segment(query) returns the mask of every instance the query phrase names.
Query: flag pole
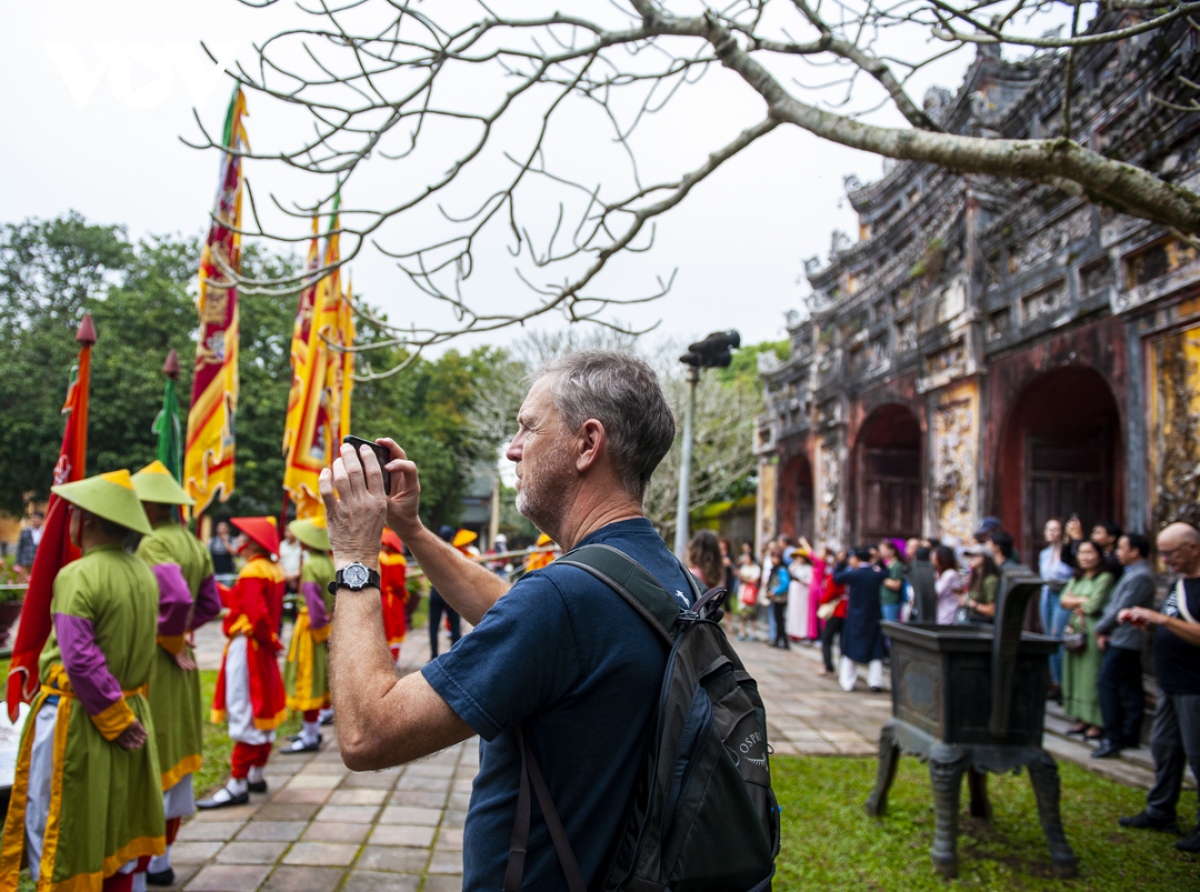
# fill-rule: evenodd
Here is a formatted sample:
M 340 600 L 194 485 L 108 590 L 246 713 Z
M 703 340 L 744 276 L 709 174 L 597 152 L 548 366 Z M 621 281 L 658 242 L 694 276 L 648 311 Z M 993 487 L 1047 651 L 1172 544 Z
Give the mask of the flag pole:
M 32 565 L 16 640 L 13 646 L 6 688 L 7 711 L 11 722 L 18 720 L 20 702 L 29 702 L 38 690 L 39 676 L 38 661 L 52 626 L 50 610 L 55 578 L 62 567 L 79 557 L 79 551 L 70 540 L 67 503 L 52 492 L 48 502 L 42 537 Z M 66 420 L 62 442 L 52 481 L 55 485 L 84 479 L 87 445 L 88 399 L 90 384 L 90 351 L 97 338 L 90 314 L 85 314 L 74 338 L 80 346 L 77 369 L 69 386 L 63 410 Z

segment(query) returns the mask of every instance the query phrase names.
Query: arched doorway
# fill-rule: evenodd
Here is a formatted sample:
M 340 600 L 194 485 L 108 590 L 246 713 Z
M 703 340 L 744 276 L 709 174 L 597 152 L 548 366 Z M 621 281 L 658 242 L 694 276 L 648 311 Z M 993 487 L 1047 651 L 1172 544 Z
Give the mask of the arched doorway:
M 917 416 L 905 406 L 890 404 L 875 409 L 863 423 L 856 442 L 853 469 L 856 483 L 852 490 L 855 501 L 853 544 L 877 541 L 882 538 L 915 536 L 921 533 L 921 428 Z
M 779 485 L 780 490 L 779 505 L 779 532 L 793 537 L 804 536 L 810 539 L 814 539 L 814 499 L 812 466 L 808 458 L 802 453 L 791 457 L 784 465 Z
M 1123 520 L 1124 459 L 1120 434 L 1120 414 L 1111 387 L 1101 374 L 1087 366 L 1068 366 L 1041 375 L 1024 386 L 1013 403 L 1001 439 L 1001 455 L 992 497 L 1005 528 L 1014 532 L 1024 561 L 1031 564 L 1042 541 L 1041 531 L 1046 520 L 1056 517 L 1064 520 L 1078 514 L 1086 535 L 1098 520 Z

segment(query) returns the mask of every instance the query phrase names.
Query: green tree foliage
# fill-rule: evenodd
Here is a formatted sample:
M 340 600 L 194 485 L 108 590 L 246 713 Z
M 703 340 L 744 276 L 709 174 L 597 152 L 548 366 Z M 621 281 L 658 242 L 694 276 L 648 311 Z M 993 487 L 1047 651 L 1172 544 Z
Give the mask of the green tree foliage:
M 0 379 L 6 383 L 0 395 L 0 509 L 20 514 L 28 499 L 46 498 L 62 436 L 61 408 L 78 348 L 73 335 L 84 312 L 91 312 L 99 339 L 92 353 L 88 473 L 142 466 L 154 459 L 153 422 L 161 407 L 164 380 L 160 370 L 170 348 L 177 349 L 182 364 L 178 391 L 183 414 L 190 399 L 197 321 L 194 300 L 199 241 L 157 236 L 132 245 L 122 227 L 93 225 L 75 213 L 50 221 L 32 220 L 0 227 Z M 421 462 L 426 520 L 454 523 L 471 461 L 495 449 L 495 442 L 469 426 L 465 413 L 504 359 L 501 351 L 483 348 L 462 356 L 452 350 L 436 360 L 420 360 L 400 375 L 355 387 L 353 432 L 363 436 L 394 436 Z M 236 488 L 228 503 L 215 507 L 215 514 L 275 514 L 281 506 L 283 473 L 282 436 L 291 376 L 288 357 L 297 297 L 254 296 L 240 300 L 240 378 Z M 296 258 L 271 254 L 250 244 L 242 257 L 245 271 L 257 277 L 280 277 L 295 270 Z M 360 340 L 378 336 L 365 326 Z
M 451 349 L 436 360 L 418 359 L 405 370 L 389 377 L 357 384 L 355 391 L 354 434 L 367 438 L 391 436 L 419 466 L 421 479 L 421 512 L 423 521 L 432 527 L 457 523 L 461 513 L 461 498 L 479 459 L 491 460 L 505 432 L 484 428 L 474 422 L 477 407 L 485 396 L 499 387 L 499 378 L 509 366 L 505 351 L 483 346 L 463 355 Z M 390 357 L 371 353 L 372 362 L 385 369 L 395 366 L 407 357 L 396 349 Z M 515 431 L 515 411 L 507 435 Z M 360 330 L 368 339 L 375 335 Z

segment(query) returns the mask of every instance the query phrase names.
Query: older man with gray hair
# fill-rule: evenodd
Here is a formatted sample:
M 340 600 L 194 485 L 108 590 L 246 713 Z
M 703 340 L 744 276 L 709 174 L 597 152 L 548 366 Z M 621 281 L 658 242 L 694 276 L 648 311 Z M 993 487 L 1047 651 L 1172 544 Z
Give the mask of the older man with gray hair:
M 527 575 L 510 588 L 488 569 L 470 561 L 420 523 L 418 466 L 391 439 L 380 440 L 391 452 L 391 488 L 386 494 L 374 455 L 343 445 L 341 458 L 320 479 L 341 589 L 331 643 L 332 692 L 343 759 L 354 770 L 378 769 L 420 758 L 478 733 L 482 739 L 480 765 L 465 826 L 463 889 L 567 889 L 567 875 L 554 851 L 563 837 L 535 809 L 522 871 L 510 864 L 510 846 L 521 788 L 522 740 L 535 755 L 584 883 L 589 885 L 602 867 L 610 843 L 619 829 L 649 742 L 668 653 L 648 623 L 616 593 L 584 570 L 557 562 Z M 517 509 L 567 551 L 584 544 L 605 544 L 635 559 L 686 606 L 692 599 L 689 579 L 642 511 L 642 501 L 649 478 L 674 441 L 675 423 L 656 376 L 645 362 L 620 353 L 589 351 L 564 356 L 546 366 L 534 382 L 517 416 L 518 429 L 506 453 L 517 469 Z M 397 678 L 384 638 L 377 575 L 379 542 L 384 523 L 402 537 L 435 587 L 476 629 L 420 672 Z

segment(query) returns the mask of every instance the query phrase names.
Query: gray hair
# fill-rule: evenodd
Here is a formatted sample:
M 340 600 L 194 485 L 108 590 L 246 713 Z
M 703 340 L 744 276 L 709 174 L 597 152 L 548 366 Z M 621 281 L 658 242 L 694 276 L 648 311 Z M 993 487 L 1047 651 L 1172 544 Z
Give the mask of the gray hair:
M 673 416 L 655 372 L 645 361 L 625 353 L 601 350 L 585 350 L 564 355 L 545 364 L 537 377 L 553 376 L 549 392 L 567 430 L 576 431 L 590 418 L 602 423 L 609 442 L 609 452 L 622 489 L 641 499 L 653 472 L 674 443 L 676 427 Z

